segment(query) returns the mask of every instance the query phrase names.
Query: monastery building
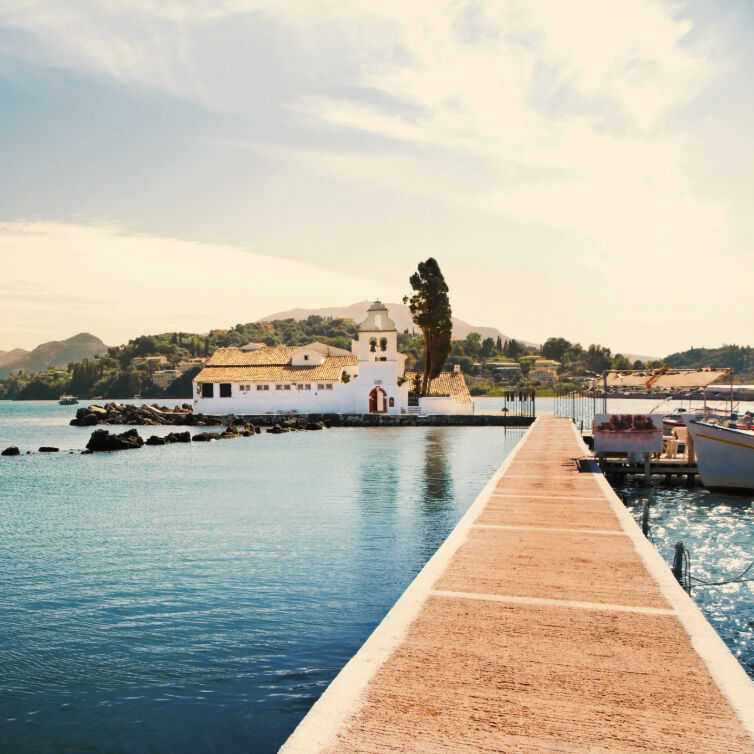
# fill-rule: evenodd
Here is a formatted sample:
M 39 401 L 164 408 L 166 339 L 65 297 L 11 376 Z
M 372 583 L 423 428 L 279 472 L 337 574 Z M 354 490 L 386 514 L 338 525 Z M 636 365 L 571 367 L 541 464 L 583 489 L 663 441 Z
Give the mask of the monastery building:
M 194 379 L 194 409 L 196 413 L 245 415 L 329 413 L 352 414 L 374 413 L 395 414 L 414 413 L 473 413 L 473 404 L 461 372 L 443 373 L 430 384 L 429 397 L 419 399 L 417 408 L 409 411 L 409 389 L 414 375 L 405 372 L 405 355 L 397 352 L 397 330 L 384 305 L 378 300 L 368 310 L 366 320 L 360 324 L 358 340 L 352 341 L 351 352 L 316 342 L 296 347 L 277 346 L 269 347 L 259 343 L 251 343 L 239 348 L 220 348 L 209 358 L 204 368 Z

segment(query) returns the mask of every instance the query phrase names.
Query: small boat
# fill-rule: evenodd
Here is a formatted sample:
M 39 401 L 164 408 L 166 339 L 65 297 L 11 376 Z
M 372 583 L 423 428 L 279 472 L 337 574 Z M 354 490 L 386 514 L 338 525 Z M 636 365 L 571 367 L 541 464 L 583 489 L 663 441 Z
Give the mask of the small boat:
M 61 395 L 59 399 L 59 405 L 71 405 L 78 404 L 78 398 L 72 395 Z
M 704 486 L 711 489 L 743 491 L 754 490 L 754 431 L 696 420 L 692 420 L 686 425 L 693 440 L 698 472 Z

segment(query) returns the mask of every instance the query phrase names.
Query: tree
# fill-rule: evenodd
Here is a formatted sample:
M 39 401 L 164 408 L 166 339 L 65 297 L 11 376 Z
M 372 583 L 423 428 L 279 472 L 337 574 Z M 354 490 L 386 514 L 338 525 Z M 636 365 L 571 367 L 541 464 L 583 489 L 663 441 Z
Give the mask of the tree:
M 562 362 L 566 353 L 572 344 L 562 337 L 551 337 L 542 345 L 541 354 L 543 358 L 555 360 Z
M 472 332 L 467 335 L 464 344 L 464 352 L 473 359 L 478 358 L 481 350 L 481 337 L 477 332 Z
M 483 340 L 481 345 L 480 354 L 481 358 L 486 359 L 490 358 L 494 352 L 495 348 L 495 343 L 493 338 L 489 337 Z
M 620 371 L 630 370 L 632 367 L 631 363 L 628 358 L 620 354 L 616 354 L 612 362 L 612 369 Z
M 596 373 L 600 373 L 611 368 L 612 361 L 611 352 L 608 347 L 604 347 L 598 344 L 591 344 L 587 350 L 585 357 L 585 365 L 588 370 Z
M 503 348 L 503 346 L 501 336 L 497 337 L 496 345 L 496 349 L 498 352 L 502 352 Z
M 403 302 L 409 305 L 414 323 L 422 330 L 424 349 L 424 369 L 420 395 L 426 395 L 430 381 L 439 375 L 451 349 L 452 314 L 448 296 L 448 287 L 436 260 L 430 257 L 425 261 L 418 264 L 417 272 L 410 277 L 410 284 L 414 292 L 413 295 L 404 297 Z

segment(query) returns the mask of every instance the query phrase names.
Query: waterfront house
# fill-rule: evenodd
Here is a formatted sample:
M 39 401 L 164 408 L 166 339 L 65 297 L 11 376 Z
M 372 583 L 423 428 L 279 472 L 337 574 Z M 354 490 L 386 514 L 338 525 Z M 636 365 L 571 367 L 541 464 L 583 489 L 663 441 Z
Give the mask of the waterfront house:
M 542 382 L 554 383 L 558 381 L 558 370 L 561 365 L 559 361 L 546 359 L 537 359 L 532 366 L 528 376 L 530 380 L 538 380 Z
M 219 348 L 209 359 L 200 373 L 194 378 L 194 410 L 198 413 L 252 415 L 286 413 L 399 414 L 408 413 L 410 377 L 405 374 L 405 355 L 397 351 L 397 328 L 381 301 L 375 301 L 367 312 L 367 318 L 360 324 L 358 338 L 352 342 L 350 351 L 316 342 L 297 347 L 281 346 L 268 347 L 260 343 L 251 343 L 241 348 Z M 462 374 L 442 376 L 430 386 L 431 396 L 421 399 L 420 409 L 434 413 L 472 413 L 473 409 Z

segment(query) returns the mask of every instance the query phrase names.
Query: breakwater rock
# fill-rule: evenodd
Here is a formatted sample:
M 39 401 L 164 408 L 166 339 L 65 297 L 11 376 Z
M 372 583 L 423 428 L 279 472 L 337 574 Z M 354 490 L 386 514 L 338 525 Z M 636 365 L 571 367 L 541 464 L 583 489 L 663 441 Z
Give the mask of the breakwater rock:
M 119 434 L 111 434 L 108 430 L 100 429 L 93 432 L 86 446 L 87 450 L 94 452 L 112 451 L 128 449 L 139 448 L 144 445 L 144 441 L 135 429 L 128 430 Z
M 191 436 L 190 432 L 186 431 L 184 432 L 172 432 L 164 436 L 151 435 L 146 441 L 145 444 L 150 446 L 163 445 L 177 443 L 187 443 L 191 442 Z
M 134 425 L 139 426 L 150 425 L 205 426 L 224 424 L 223 417 L 211 415 L 194 414 L 191 405 L 185 404 L 172 408 L 156 404 L 146 405 L 123 404 L 112 402 L 101 406 L 95 404 L 77 409 L 75 418 L 70 421 L 71 426 L 92 426 L 100 424 L 113 425 Z
M 15 456 L 20 455 L 20 449 L 16 446 L 9 446 L 0 453 L 0 455 L 5 456 Z

